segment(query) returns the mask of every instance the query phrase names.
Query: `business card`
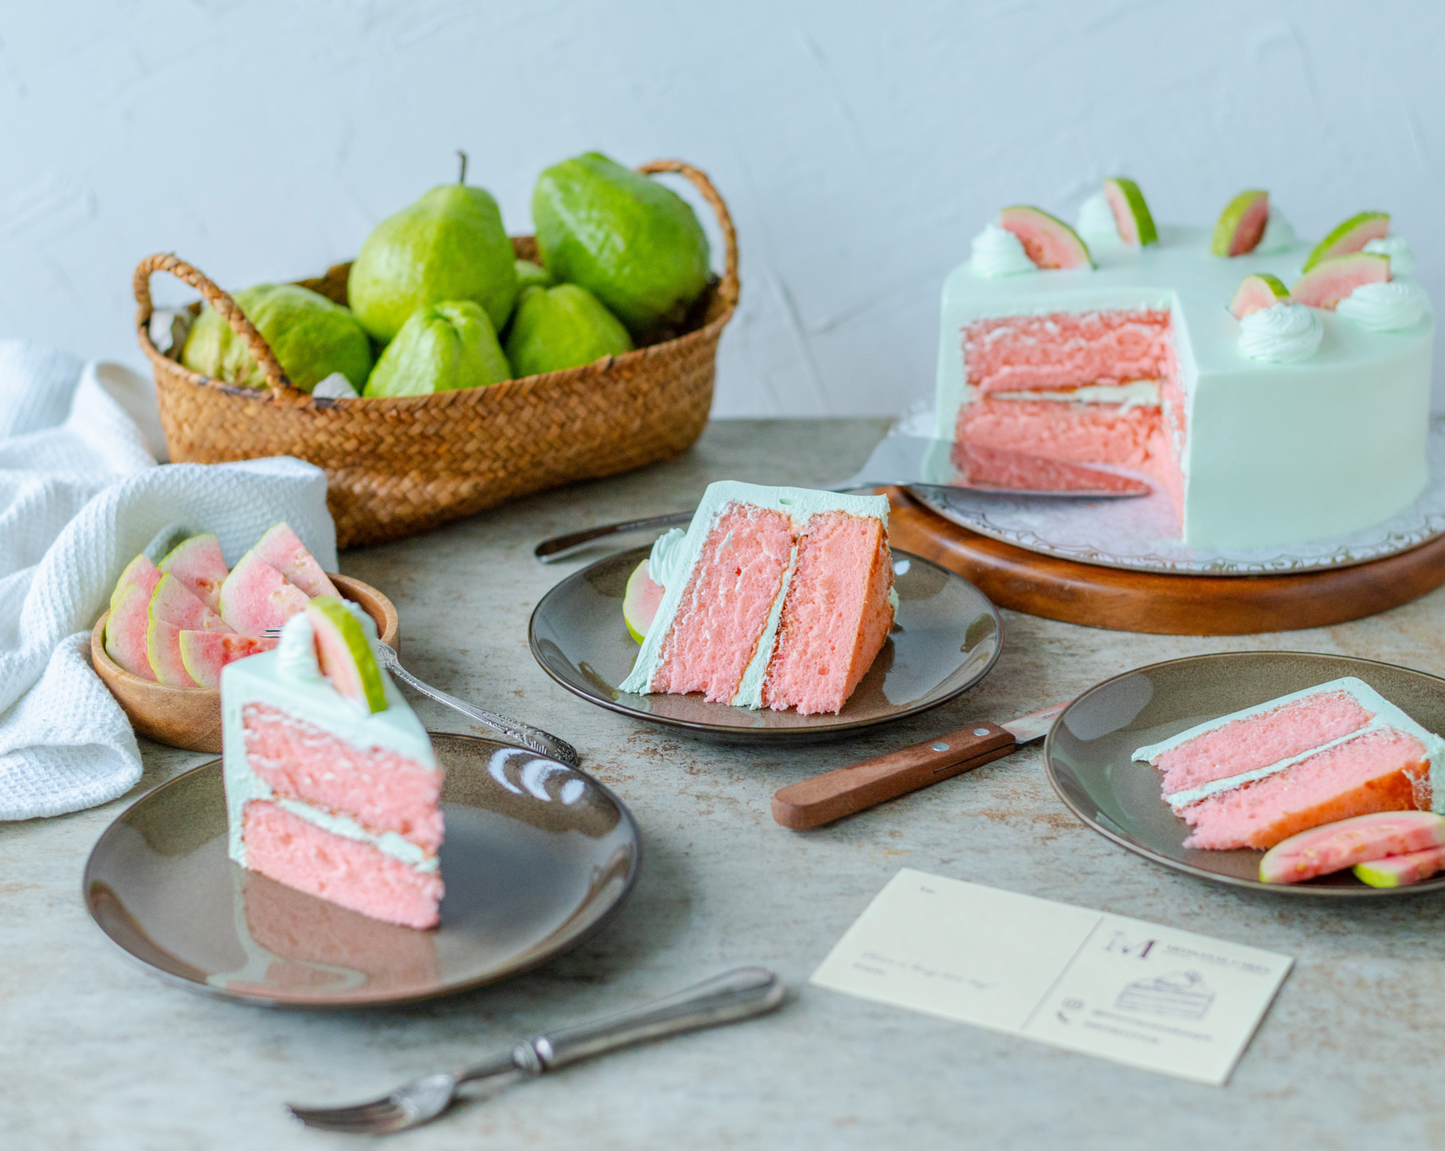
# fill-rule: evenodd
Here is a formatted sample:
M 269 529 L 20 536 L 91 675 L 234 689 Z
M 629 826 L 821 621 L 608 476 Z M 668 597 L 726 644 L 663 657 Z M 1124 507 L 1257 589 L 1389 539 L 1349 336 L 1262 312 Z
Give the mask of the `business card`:
M 1152 1071 L 1214 1085 L 1225 1084 L 1292 965 L 1291 957 L 1120 916 L 904 869 L 891 880 L 843 936 L 811 978 L 813 985 L 960 1022 L 985 1027 Z

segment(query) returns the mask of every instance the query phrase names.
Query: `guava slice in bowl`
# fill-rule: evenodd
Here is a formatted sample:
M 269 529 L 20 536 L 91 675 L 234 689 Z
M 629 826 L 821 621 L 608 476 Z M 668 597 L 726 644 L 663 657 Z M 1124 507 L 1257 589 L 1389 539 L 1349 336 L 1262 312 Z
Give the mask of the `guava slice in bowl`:
M 133 584 L 139 584 L 148 598 L 163 574 L 146 555 L 140 554 L 135 557 L 122 572 L 112 592 L 109 605 L 113 609 L 124 590 Z
M 320 669 L 340 694 L 356 700 L 374 714 L 387 709 L 385 685 L 380 668 L 361 623 L 338 597 L 322 596 L 310 601 L 305 610 L 313 629 Z
M 1063 269 L 1094 266 L 1088 247 L 1071 226 L 1036 206 L 1016 205 L 1002 209 L 999 214 L 999 226 L 1018 237 L 1031 261 L 1041 269 Z
M 338 590 L 294 531 L 284 521 L 274 525 L 263 534 L 248 554 L 254 554 L 311 598 L 322 595 L 339 596 Z
M 197 685 L 185 668 L 179 645 L 180 628 L 150 614 L 146 635 L 147 657 L 156 680 L 164 685 L 179 687 L 193 687 Z
M 1121 238 L 1127 244 L 1138 247 L 1158 243 L 1157 230 L 1144 197 L 1135 181 L 1122 177 L 1112 177 L 1105 180 L 1103 190 L 1111 208 Z
M 1211 254 L 1223 257 L 1232 257 L 1249 253 L 1259 244 L 1268 220 L 1269 208 L 1267 191 L 1254 189 L 1241 192 L 1232 199 L 1218 218 L 1210 245 Z
M 165 556 L 158 566 L 160 572 L 172 574 L 190 591 L 208 607 L 216 610 L 219 605 L 219 591 L 229 572 L 215 533 L 204 533 L 186 538 Z
M 1357 214 L 1344 221 L 1329 233 L 1313 250 L 1301 270 L 1306 273 L 1324 260 L 1361 251 L 1366 243 L 1373 239 L 1383 239 L 1388 235 L 1390 215 L 1384 212 L 1366 211 Z
M 1230 312 L 1238 319 L 1242 319 L 1249 314 L 1291 301 L 1289 290 L 1277 277 L 1269 273 L 1254 273 L 1243 278 L 1230 303 Z
M 150 589 L 137 582 L 125 587 L 112 603 L 104 634 L 104 649 L 115 663 L 127 671 L 147 680 L 155 681 L 157 677 L 151 667 L 147 651 L 147 633 L 149 622 Z
M 1352 869 L 1354 876 L 1372 887 L 1395 887 L 1411 885 L 1432 877 L 1445 868 L 1445 847 L 1434 847 L 1403 854 L 1354 865 Z
M 292 616 L 305 609 L 310 600 L 304 592 L 258 556 L 253 549 L 240 560 L 222 585 L 220 596 L 220 614 L 223 620 L 238 633 L 245 635 L 261 635 L 269 628 L 279 628 Z
M 178 628 L 205 631 L 232 632 L 232 628 L 214 611 L 193 594 L 171 573 L 167 572 L 162 575 L 152 592 L 149 609 L 151 615 Z
M 1389 256 L 1371 253 L 1356 252 L 1323 260 L 1301 276 L 1289 290 L 1295 302 L 1328 310 L 1332 310 L 1362 284 L 1387 282 L 1389 278 Z
M 1295 883 L 1338 871 L 1358 864 L 1445 846 L 1445 817 L 1431 812 L 1406 810 L 1361 815 L 1312 828 L 1285 839 L 1267 852 L 1260 862 L 1260 879 L 1267 883 Z
M 219 688 L 222 668 L 233 661 L 273 649 L 279 643 L 275 638 L 239 635 L 233 632 L 181 630 L 178 636 L 178 644 L 182 663 L 186 672 L 200 687 Z
M 641 645 L 656 616 L 666 589 L 651 578 L 648 562 L 645 558 L 631 574 L 626 585 L 623 602 L 624 621 L 633 639 Z

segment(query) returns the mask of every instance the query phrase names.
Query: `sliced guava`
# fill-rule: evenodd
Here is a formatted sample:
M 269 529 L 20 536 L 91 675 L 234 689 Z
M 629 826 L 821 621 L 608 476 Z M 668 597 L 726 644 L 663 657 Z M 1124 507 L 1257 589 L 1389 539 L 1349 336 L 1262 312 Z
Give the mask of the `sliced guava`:
M 1365 211 L 1351 217 L 1332 230 L 1313 250 L 1303 266 L 1302 271 L 1307 272 L 1324 260 L 1360 251 L 1371 239 L 1383 239 L 1388 235 L 1390 215 L 1383 212 Z
M 147 654 L 149 663 L 157 681 L 164 685 L 180 687 L 195 687 L 196 683 L 185 669 L 179 646 L 179 637 L 181 629 L 151 614 L 149 620 L 146 635 Z
M 172 574 L 207 606 L 213 609 L 219 608 L 219 589 L 229 573 L 216 535 L 212 532 L 188 537 L 168 553 L 158 566 L 161 572 Z
M 339 592 L 298 536 L 284 521 L 268 529 L 250 551 L 277 571 L 311 598 L 322 595 L 338 596 Z
M 1230 310 L 1237 319 L 1242 319 L 1251 313 L 1291 301 L 1289 290 L 1277 277 L 1269 273 L 1256 273 L 1244 277 L 1231 301 Z
M 1104 181 L 1104 192 L 1114 216 L 1115 222 L 1121 238 L 1127 245 L 1140 246 L 1158 243 L 1157 230 L 1142 192 L 1134 181 L 1121 177 L 1111 177 Z
M 1356 878 L 1373 887 L 1395 887 L 1411 885 L 1429 878 L 1445 869 L 1445 847 L 1431 847 L 1423 850 L 1389 857 L 1355 865 L 1352 870 Z
M 1389 281 L 1389 257 L 1361 251 L 1321 261 L 1298 279 L 1289 291 L 1295 302 L 1332 311 L 1341 300 L 1347 297 L 1358 287 L 1364 284 Z
M 104 634 L 104 649 L 115 663 L 124 669 L 144 679 L 153 681 L 157 678 L 149 663 L 146 638 L 149 621 L 150 590 L 139 583 L 132 583 L 120 592 L 111 607 Z
M 253 550 L 242 557 L 221 586 L 219 611 L 222 619 L 237 632 L 244 635 L 261 635 L 269 628 L 280 628 L 289 618 L 305 608 L 309 600 L 306 594 L 258 556 Z
M 182 630 L 178 636 L 179 651 L 185 671 L 200 687 L 219 688 L 222 667 L 233 661 L 270 650 L 277 646 L 278 640 L 266 637 L 245 636 L 230 632 Z
M 228 633 L 233 631 L 219 615 L 188 590 L 174 574 L 167 572 L 162 575 L 152 592 L 149 609 L 151 615 L 180 629 L 224 632 Z
M 1003 208 L 999 215 L 999 226 L 1012 233 L 1019 239 L 1032 262 L 1041 269 L 1061 269 L 1094 266 L 1087 245 L 1067 223 L 1036 207 L 1020 205 Z
M 380 668 L 362 625 L 338 597 L 322 596 L 312 600 L 305 610 L 314 632 L 320 669 L 339 693 L 363 703 L 373 714 L 387 709 L 385 686 Z
M 1211 255 L 1231 257 L 1249 253 L 1258 245 L 1267 223 L 1269 211 L 1267 190 L 1246 190 L 1234 197 L 1218 218 L 1210 246 Z
M 140 554 L 135 557 L 122 572 L 114 588 L 110 598 L 110 605 L 112 609 L 125 589 L 133 584 L 139 584 L 148 597 L 160 579 L 162 574 L 146 555 Z
M 1409 810 L 1367 814 L 1311 828 L 1281 842 L 1267 852 L 1260 862 L 1260 879 L 1267 883 L 1290 883 L 1302 881 L 1364 863 L 1436 847 L 1445 847 L 1445 817 L 1431 812 Z
M 630 576 L 626 586 L 623 602 L 624 621 L 633 639 L 641 645 L 654 620 L 666 589 L 651 578 L 648 562 L 645 558 Z

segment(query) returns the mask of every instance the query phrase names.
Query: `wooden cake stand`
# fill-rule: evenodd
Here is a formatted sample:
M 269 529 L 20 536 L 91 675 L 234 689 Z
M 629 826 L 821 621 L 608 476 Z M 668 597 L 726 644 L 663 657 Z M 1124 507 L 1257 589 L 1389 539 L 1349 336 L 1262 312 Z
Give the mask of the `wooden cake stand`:
M 1110 630 L 1179 635 L 1232 635 L 1321 627 L 1369 616 L 1411 601 L 1445 583 L 1445 535 L 1413 549 L 1359 565 L 1298 574 L 1219 577 L 1127 571 L 1086 564 L 1031 552 L 975 533 L 932 512 L 898 487 L 878 489 L 890 497 L 889 541 L 898 548 L 919 554 L 969 579 L 998 606 L 1046 618 Z

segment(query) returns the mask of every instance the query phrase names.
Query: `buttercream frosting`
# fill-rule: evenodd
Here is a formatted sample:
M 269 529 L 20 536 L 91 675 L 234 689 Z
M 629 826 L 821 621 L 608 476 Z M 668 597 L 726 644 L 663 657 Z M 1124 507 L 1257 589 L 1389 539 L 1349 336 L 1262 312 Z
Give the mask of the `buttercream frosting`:
M 1371 239 L 1364 244 L 1363 251 L 1368 253 L 1386 255 L 1390 260 L 1390 273 L 1392 277 L 1409 276 L 1414 272 L 1415 260 L 1409 245 L 1403 237 L 1391 235 L 1381 239 Z
M 320 681 L 322 677 L 315 642 L 314 627 L 304 611 L 294 615 L 283 625 L 276 650 L 276 661 L 278 674 L 286 678 L 307 682 Z
M 1414 326 L 1423 318 L 1427 309 L 1427 303 L 1424 291 L 1412 281 L 1393 281 L 1365 284 L 1358 287 L 1336 306 L 1335 313 L 1370 330 L 1386 332 L 1403 330 Z
M 1265 229 L 1253 252 L 1263 254 L 1279 253 L 1289 250 L 1296 242 L 1296 236 L 1293 228 L 1283 214 L 1276 207 L 1270 206 Z
M 1278 304 L 1252 312 L 1240 321 L 1239 347 L 1242 353 L 1253 360 L 1266 363 L 1286 364 L 1301 362 L 1310 358 L 1318 351 L 1323 335 L 1323 328 L 1319 319 L 1309 307 L 1297 304 Z
M 684 561 L 684 542 L 686 534 L 682 528 L 674 528 L 663 534 L 654 544 L 648 559 L 648 574 L 653 581 L 664 588 L 670 586 L 681 573 L 678 565 Z
M 1122 242 L 1112 208 L 1105 193 L 1101 189 L 1084 201 L 1080 208 L 1076 221 L 1076 230 L 1088 245 L 1112 242 Z
M 997 278 L 1036 271 L 1037 267 L 1028 256 L 1019 238 L 1011 232 L 990 221 L 972 240 L 972 259 L 969 265 L 976 274 L 986 278 Z

